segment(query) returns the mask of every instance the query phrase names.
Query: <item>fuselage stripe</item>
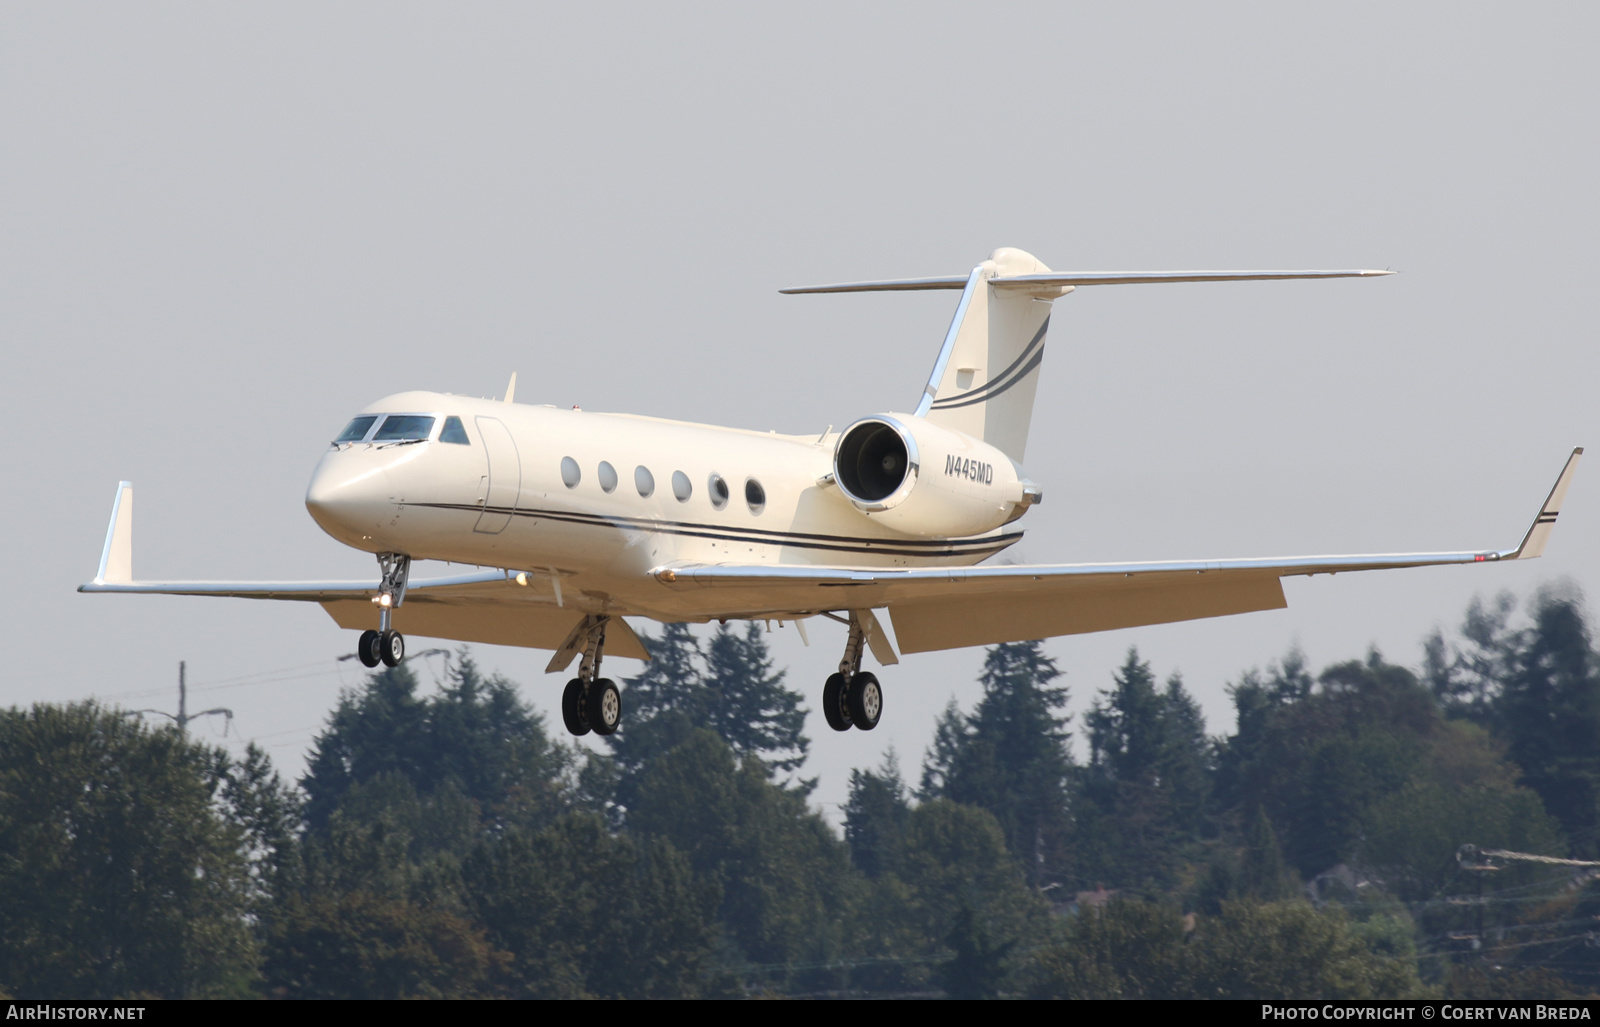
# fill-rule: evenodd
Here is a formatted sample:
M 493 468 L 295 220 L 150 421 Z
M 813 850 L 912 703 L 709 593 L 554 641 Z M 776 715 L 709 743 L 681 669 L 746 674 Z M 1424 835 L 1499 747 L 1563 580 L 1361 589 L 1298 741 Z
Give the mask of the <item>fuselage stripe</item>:
M 680 536 L 796 548 L 911 556 L 989 555 L 1014 544 L 1024 533 L 960 540 L 885 540 L 725 527 L 689 522 L 658 521 L 548 510 L 487 507 L 471 504 L 427 503 L 407 503 L 401 505 L 481 514 L 489 513 L 591 526 L 654 532 Z

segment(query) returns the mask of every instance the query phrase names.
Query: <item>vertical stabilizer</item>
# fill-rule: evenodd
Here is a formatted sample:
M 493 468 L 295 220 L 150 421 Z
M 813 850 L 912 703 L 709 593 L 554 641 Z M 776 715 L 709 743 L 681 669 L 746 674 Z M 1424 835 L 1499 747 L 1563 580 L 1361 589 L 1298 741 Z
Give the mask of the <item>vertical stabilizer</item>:
M 917 413 L 940 425 L 958 430 L 993 445 L 1019 463 L 1023 459 L 1053 300 L 1071 291 L 1073 287 L 1044 283 L 1034 286 L 1011 284 L 1000 290 L 989 283 L 996 278 L 1049 274 L 1051 270 L 1025 251 L 1002 247 L 973 271 Z

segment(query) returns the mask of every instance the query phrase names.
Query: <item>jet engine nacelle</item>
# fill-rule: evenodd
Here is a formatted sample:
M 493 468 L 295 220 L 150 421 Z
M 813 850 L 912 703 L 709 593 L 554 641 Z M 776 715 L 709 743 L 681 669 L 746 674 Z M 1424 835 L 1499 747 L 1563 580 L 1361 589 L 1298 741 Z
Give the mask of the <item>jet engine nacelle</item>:
M 840 436 L 834 453 L 834 480 L 845 497 L 861 512 L 901 532 L 932 537 L 957 537 L 981 534 L 1018 518 L 1043 496 L 1037 486 L 1023 476 L 1015 463 L 1000 450 L 963 433 L 911 415 L 891 414 L 866 417 L 849 426 Z

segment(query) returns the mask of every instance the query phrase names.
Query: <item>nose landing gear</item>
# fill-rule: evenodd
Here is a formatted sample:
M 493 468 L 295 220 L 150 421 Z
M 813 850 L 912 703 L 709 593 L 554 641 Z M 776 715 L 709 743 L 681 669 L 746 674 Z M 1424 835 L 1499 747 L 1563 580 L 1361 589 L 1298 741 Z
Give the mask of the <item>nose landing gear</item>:
M 839 664 L 839 672 L 828 677 L 823 690 L 823 713 L 828 724 L 834 731 L 847 731 L 853 726 L 864 731 L 871 730 L 877 726 L 883 712 L 883 699 L 881 685 L 873 673 L 860 671 L 860 666 L 866 639 L 866 630 L 858 611 L 849 611 L 849 633 L 845 653 Z
M 579 736 L 592 732 L 604 736 L 614 733 L 620 725 L 622 710 L 620 692 L 612 680 L 599 677 L 606 625 L 610 618 L 604 615 L 590 615 L 574 633 L 580 635 L 584 653 L 577 677 L 569 681 L 564 690 L 561 705 L 564 724 L 571 734 Z
M 379 629 L 363 631 L 358 641 L 357 656 L 363 666 L 375 669 L 380 663 L 391 668 L 398 666 L 404 659 L 405 643 L 403 635 L 391 627 L 392 611 L 401 605 L 406 589 L 410 563 L 410 557 L 402 554 L 387 553 L 377 555 L 382 577 L 378 595 L 371 600 L 379 609 Z

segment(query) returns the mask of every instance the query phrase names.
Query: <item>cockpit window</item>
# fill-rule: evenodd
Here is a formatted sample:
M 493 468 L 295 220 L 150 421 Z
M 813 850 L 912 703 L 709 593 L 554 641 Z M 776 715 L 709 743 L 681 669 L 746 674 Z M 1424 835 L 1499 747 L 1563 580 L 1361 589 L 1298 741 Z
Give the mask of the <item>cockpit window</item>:
M 470 445 L 470 441 L 464 429 L 461 419 L 455 416 L 450 416 L 446 418 L 439 438 L 440 442 L 466 445 Z
M 435 418 L 427 416 L 407 415 L 388 415 L 373 438 L 373 442 L 394 441 L 413 441 L 426 439 L 431 433 Z
M 359 416 L 353 419 L 344 430 L 334 441 L 338 443 L 361 441 L 378 418 L 374 415 L 369 416 Z

